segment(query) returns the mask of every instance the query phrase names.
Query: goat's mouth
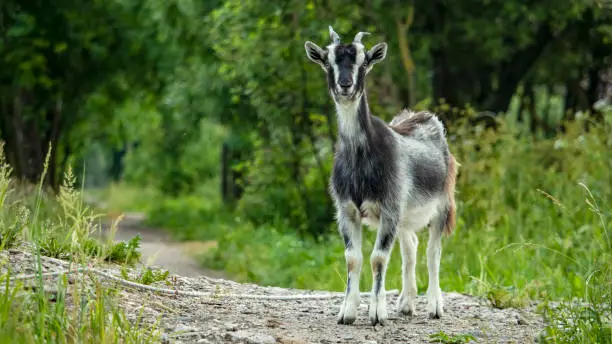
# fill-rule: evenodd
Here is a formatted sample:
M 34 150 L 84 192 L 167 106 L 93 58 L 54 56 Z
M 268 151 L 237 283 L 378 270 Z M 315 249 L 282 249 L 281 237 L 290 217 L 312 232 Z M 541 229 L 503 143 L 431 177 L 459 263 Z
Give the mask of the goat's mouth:
M 353 99 L 357 93 L 356 90 L 338 90 L 335 92 L 337 97 L 341 99 Z

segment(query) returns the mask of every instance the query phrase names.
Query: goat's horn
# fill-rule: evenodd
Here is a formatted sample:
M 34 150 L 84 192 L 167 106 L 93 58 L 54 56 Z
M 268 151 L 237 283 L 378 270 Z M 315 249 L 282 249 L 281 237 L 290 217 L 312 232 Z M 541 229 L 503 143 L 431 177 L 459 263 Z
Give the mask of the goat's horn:
M 335 32 L 331 26 L 330 24 L 329 29 L 330 37 L 332 40 L 334 44 L 336 44 L 340 43 L 340 39 L 339 35 Z
M 362 43 L 361 41 L 364 35 L 370 35 L 370 33 L 368 32 L 358 32 L 355 36 L 355 37 L 353 41 L 355 43 Z

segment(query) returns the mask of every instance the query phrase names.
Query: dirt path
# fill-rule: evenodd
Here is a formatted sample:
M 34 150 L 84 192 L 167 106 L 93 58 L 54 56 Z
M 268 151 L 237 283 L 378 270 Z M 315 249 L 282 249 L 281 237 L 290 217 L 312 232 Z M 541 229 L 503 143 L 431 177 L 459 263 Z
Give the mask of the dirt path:
M 429 319 L 426 312 L 426 297 L 420 294 L 416 301 L 416 314 L 411 317 L 399 315 L 395 310 L 396 295 L 387 297 L 390 320 L 388 326 L 371 326 L 367 314 L 368 296 L 362 296 L 357 319 L 353 325 L 337 325 L 336 315 L 341 302 L 342 292 L 334 293 L 335 298 L 325 300 L 308 298 L 313 295 L 330 294 L 324 291 L 312 291 L 260 286 L 204 277 L 171 276 L 168 280 L 155 283 L 155 287 L 179 290 L 178 295 L 162 294 L 112 282 L 99 274 L 101 283 L 120 290 L 118 303 L 126 312 L 128 319 L 155 326 L 160 331 L 161 343 L 245 343 L 256 344 L 365 343 L 369 344 L 392 343 L 535 343 L 546 324 L 536 312 L 536 304 L 520 309 L 494 309 L 487 300 L 468 295 L 445 291 L 445 315 L 440 319 Z M 16 275 L 32 273 L 35 269 L 34 256 L 12 248 L 8 251 L 0 251 L 0 259 L 7 260 Z M 44 271 L 65 271 L 69 263 L 43 258 Z M 121 276 L 120 267 L 105 264 L 96 269 L 117 277 Z M 236 297 L 237 294 L 252 296 L 266 295 L 272 297 L 294 295 L 297 299 L 285 300 Z M 457 341 L 432 341 L 431 335 L 441 333 L 450 337 L 459 336 L 465 339 Z M 180 292 L 206 293 L 206 295 L 190 296 Z M 45 283 L 52 287 L 56 282 L 46 278 Z
M 198 254 L 215 247 L 216 242 L 212 241 L 206 242 L 177 242 L 173 241 L 169 234 L 160 229 L 149 228 L 144 223 L 145 218 L 143 214 L 139 213 L 124 213 L 123 219 L 119 222 L 117 231 L 114 237 L 114 241 L 127 241 L 137 235 L 141 235 L 141 243 L 142 263 L 147 266 L 154 266 L 169 270 L 171 274 L 191 277 L 206 276 L 220 278 L 225 277 L 222 272 L 203 268 L 200 266 L 195 257 Z M 103 231 L 102 236 L 107 237 L 110 233 L 110 229 L 111 219 L 106 219 L 102 224 Z

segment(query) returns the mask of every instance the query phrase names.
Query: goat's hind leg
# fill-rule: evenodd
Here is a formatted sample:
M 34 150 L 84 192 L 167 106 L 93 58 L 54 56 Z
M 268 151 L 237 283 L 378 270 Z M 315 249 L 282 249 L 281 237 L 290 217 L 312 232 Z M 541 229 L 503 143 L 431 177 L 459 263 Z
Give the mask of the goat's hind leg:
M 427 294 L 429 318 L 440 319 L 443 315 L 443 300 L 439 282 L 439 274 L 441 253 L 442 249 L 441 242 L 445 221 L 447 215 L 447 211 L 443 211 L 438 215 L 436 216 L 429 227 L 429 238 L 427 250 L 427 261 L 429 277 Z
M 349 202 L 340 206 L 338 210 L 338 225 L 345 244 L 345 256 L 347 267 L 347 279 L 346 292 L 338 316 L 338 324 L 351 324 L 355 321 L 360 300 L 359 283 L 363 259 L 362 254 L 362 233 L 360 212 L 352 202 Z
M 415 309 L 414 302 L 417 294 L 416 275 L 416 263 L 418 243 L 418 239 L 416 234 L 413 230 L 405 228 L 400 228 L 398 233 L 402 259 L 402 291 L 397 302 L 397 307 L 399 312 L 406 315 L 415 315 Z

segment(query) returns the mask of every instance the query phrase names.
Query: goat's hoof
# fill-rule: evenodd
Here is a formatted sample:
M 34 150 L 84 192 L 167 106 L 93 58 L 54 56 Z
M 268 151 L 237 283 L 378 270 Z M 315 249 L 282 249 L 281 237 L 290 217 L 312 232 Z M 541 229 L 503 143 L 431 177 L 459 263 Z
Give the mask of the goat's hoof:
M 378 317 L 377 315 L 373 317 L 370 317 L 370 319 L 372 326 L 377 326 L 375 325 L 379 324 L 382 326 L 386 326 L 388 323 L 388 319 L 385 317 Z
M 412 309 L 401 309 L 400 308 L 399 313 L 406 316 L 413 316 L 414 314 L 414 310 Z
M 379 324 L 383 326 L 388 325 L 388 316 L 386 308 L 386 300 L 382 297 L 381 300 L 373 300 L 370 305 L 369 314 L 370 321 L 373 327 Z
M 443 300 L 442 295 L 440 289 L 436 290 L 427 292 L 428 304 L 428 311 L 430 319 L 440 319 L 443 315 Z
M 359 302 L 359 300 L 354 298 L 348 298 L 343 301 L 341 306 L 340 311 L 338 315 L 338 324 L 349 325 L 355 322 L 357 314 L 357 310 Z
M 399 298 L 397 302 L 397 308 L 399 313 L 403 315 L 411 316 L 415 314 L 415 309 L 413 299 L 408 296 L 406 296 L 402 293 Z
M 356 319 L 356 317 L 345 317 L 343 316 L 338 318 L 338 324 L 345 325 L 350 325 L 354 323 Z

